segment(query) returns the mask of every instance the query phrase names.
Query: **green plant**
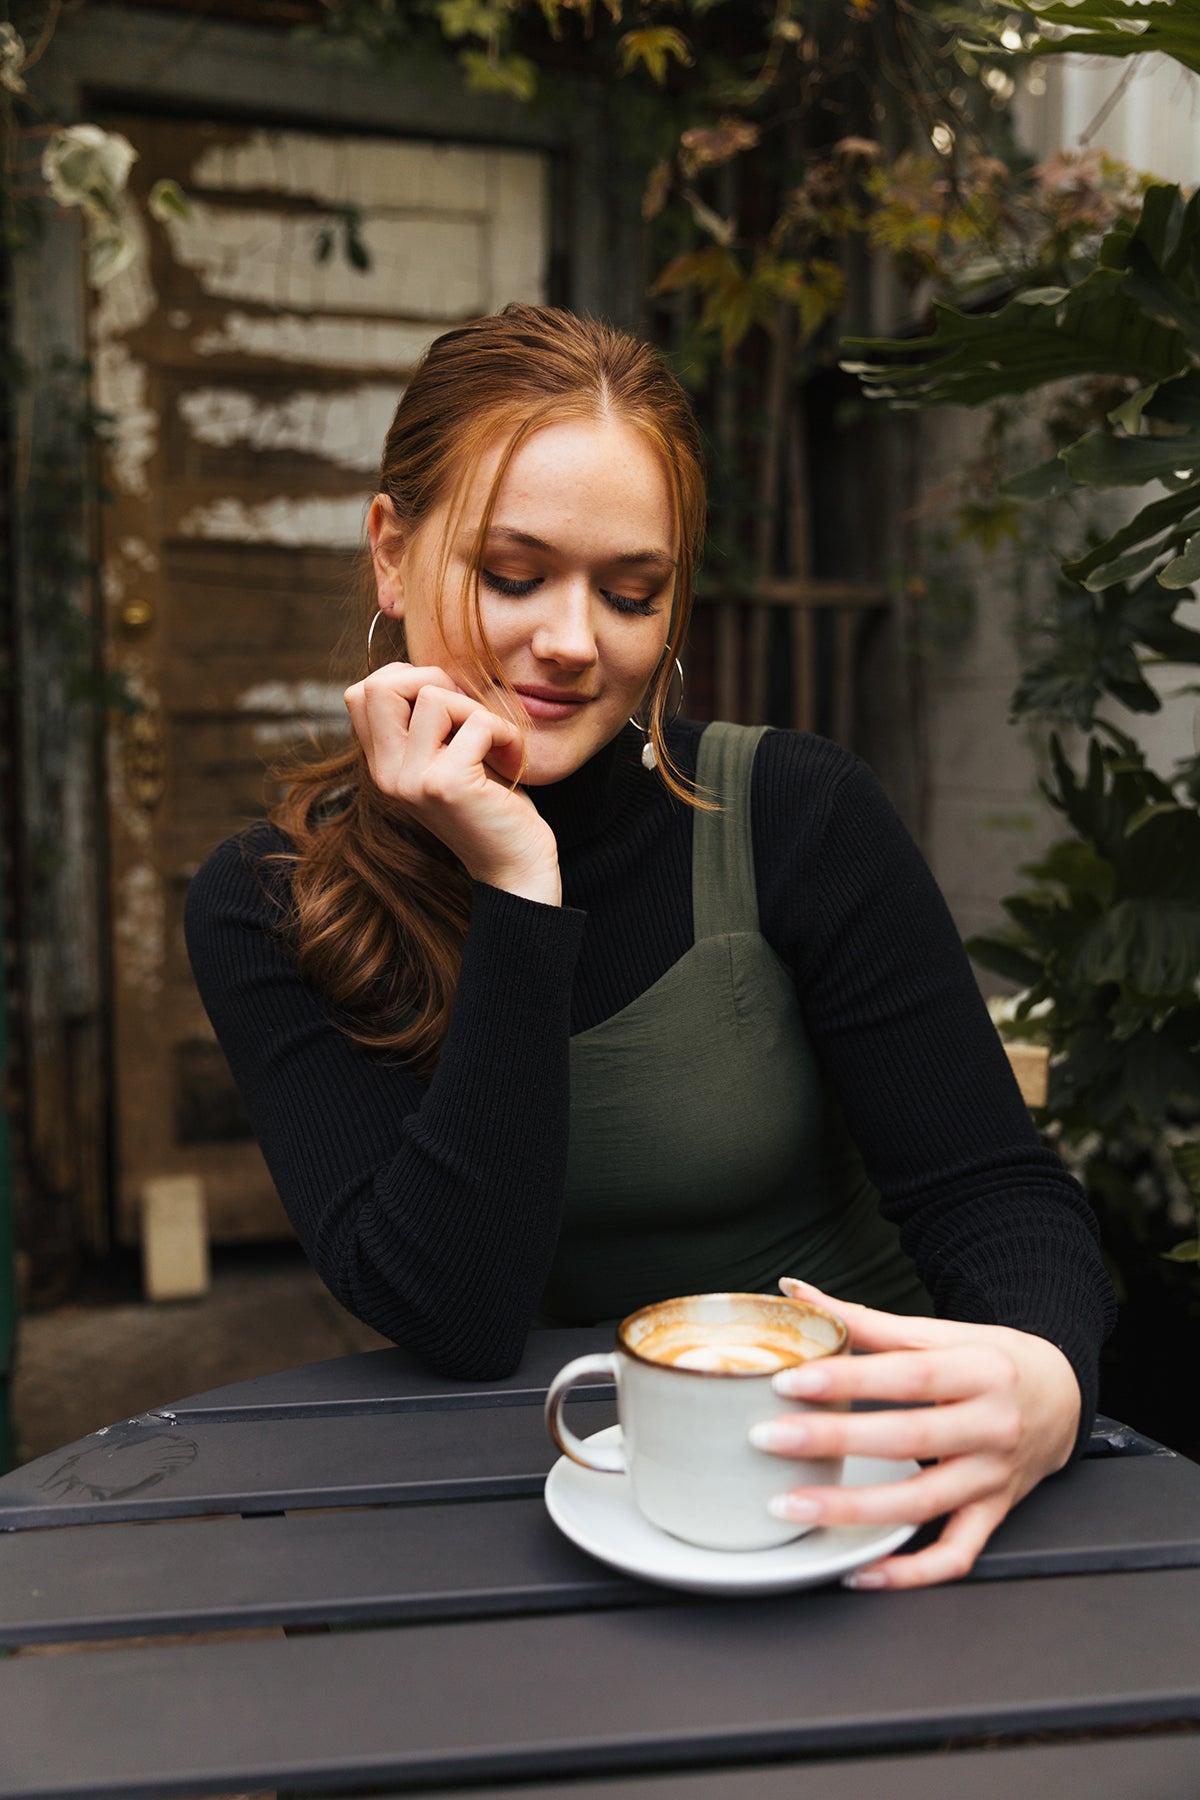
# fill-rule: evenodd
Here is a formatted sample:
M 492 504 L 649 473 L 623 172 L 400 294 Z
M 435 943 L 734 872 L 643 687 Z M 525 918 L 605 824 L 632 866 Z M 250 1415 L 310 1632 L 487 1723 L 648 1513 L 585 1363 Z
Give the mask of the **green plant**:
M 1002 485 L 999 495 L 1027 506 L 1066 501 L 1086 519 L 1098 512 L 1093 497 L 1123 488 L 1140 504 L 1130 519 L 1069 558 L 1013 700 L 1014 717 L 1066 723 L 1089 733 L 1083 777 L 1076 775 L 1056 735 L 1050 740 L 1051 777 L 1044 790 L 1073 832 L 1025 871 L 1033 885 L 1005 902 L 1009 927 L 971 940 L 975 959 L 1023 987 L 1010 1028 L 1046 1041 L 1055 1053 L 1045 1119 L 1126 1241 L 1195 1266 L 1200 1255 L 1200 878 L 1200 757 L 1185 759 L 1169 778 L 1152 772 L 1135 743 L 1097 713 L 1106 696 L 1139 713 L 1158 711 L 1162 700 L 1145 672 L 1154 663 L 1200 665 L 1200 636 L 1175 615 L 1200 573 L 1200 197 L 1166 185 L 1149 185 L 1139 206 L 1112 217 L 1093 254 L 1063 257 L 1057 279 L 1016 285 L 978 312 L 938 302 L 933 331 L 922 339 L 850 340 L 866 391 L 896 407 L 992 404 L 1015 395 L 1073 395 L 1082 382 L 1103 409 L 1058 406 L 1051 457 Z M 1159 49 L 1193 69 L 1200 67 L 1197 9 L 1088 0 L 1068 6 L 1017 0 L 1025 12 L 1066 33 L 1052 40 L 1012 30 L 1012 10 L 994 9 L 991 47 L 1048 54 L 1076 48 L 1126 57 L 1135 48 Z

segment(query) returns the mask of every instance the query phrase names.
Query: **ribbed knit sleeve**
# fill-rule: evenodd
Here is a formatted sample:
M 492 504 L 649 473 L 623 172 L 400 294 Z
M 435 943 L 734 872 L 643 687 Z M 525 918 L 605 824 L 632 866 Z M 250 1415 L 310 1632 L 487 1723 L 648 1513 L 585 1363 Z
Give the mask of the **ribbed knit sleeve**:
M 1099 1348 L 1113 1323 L 1114 1309 L 1091 1209 L 1056 1155 L 1041 1143 L 980 995 L 950 913 L 920 853 L 870 771 L 848 753 L 819 740 L 780 732 L 767 737 L 757 755 L 753 796 L 756 856 L 764 931 L 794 969 L 805 1020 L 870 1175 L 941 1316 L 1013 1327 L 1045 1337 L 1062 1349 L 1074 1369 L 1082 1395 L 1081 1443 L 1090 1427 L 1096 1404 Z
M 260 871 L 263 855 L 287 846 L 271 829 L 261 826 L 217 849 L 192 880 L 184 925 L 198 988 L 297 1236 L 324 1282 L 349 1310 L 438 1371 L 459 1377 L 496 1378 L 515 1368 L 550 1267 L 559 1231 L 568 1137 L 568 1037 L 572 981 L 584 919 L 580 910 L 544 906 L 477 884 L 449 1033 L 435 1074 L 426 1086 L 403 1066 L 355 1046 L 332 1022 L 328 1008 L 301 973 L 278 931 L 280 909 Z

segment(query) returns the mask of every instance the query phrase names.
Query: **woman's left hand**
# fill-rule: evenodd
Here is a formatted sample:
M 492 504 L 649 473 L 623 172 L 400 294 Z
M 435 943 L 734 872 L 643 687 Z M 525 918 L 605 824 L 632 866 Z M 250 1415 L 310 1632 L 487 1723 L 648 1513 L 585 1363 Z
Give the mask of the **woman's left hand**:
M 998 1523 L 1042 1478 L 1066 1465 L 1076 1439 L 1081 1402 L 1077 1380 L 1067 1358 L 1050 1341 L 1016 1329 L 886 1313 L 834 1299 L 805 1283 L 784 1277 L 779 1286 L 788 1297 L 815 1303 L 843 1318 L 853 1347 L 874 1355 L 827 1357 L 781 1373 L 773 1383 L 781 1394 L 816 1403 L 810 1412 L 781 1414 L 754 1442 L 782 1457 L 874 1456 L 917 1460 L 931 1465 L 907 1481 L 855 1488 L 837 1486 L 793 1489 L 780 1503 L 786 1516 L 821 1525 L 924 1522 L 948 1515 L 937 1541 L 917 1553 L 886 1558 L 846 1578 L 853 1587 L 911 1588 L 965 1576 Z M 825 1406 L 860 1399 L 907 1403 L 907 1408 L 868 1412 L 827 1411 Z

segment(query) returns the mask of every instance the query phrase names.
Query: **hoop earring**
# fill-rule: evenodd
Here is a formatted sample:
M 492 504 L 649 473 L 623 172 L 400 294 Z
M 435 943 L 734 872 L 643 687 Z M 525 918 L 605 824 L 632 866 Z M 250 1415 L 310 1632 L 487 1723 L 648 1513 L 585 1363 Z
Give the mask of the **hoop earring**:
M 657 766 L 657 755 L 648 727 L 631 715 L 628 722 L 644 734 L 645 740 L 641 754 L 642 767 L 652 772 Z M 664 723 L 671 725 L 679 715 L 682 708 L 684 685 L 684 675 L 680 660 L 677 656 L 674 661 L 679 680 L 679 695 L 670 719 Z
M 374 629 L 379 622 L 387 616 L 381 606 L 371 622 L 371 629 L 367 634 L 367 675 L 371 675 L 371 640 L 374 635 Z

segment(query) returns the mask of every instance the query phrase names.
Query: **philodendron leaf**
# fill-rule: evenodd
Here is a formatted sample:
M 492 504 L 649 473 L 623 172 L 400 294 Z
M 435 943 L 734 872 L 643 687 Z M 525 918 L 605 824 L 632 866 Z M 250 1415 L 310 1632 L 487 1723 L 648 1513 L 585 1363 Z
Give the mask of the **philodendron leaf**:
M 1060 456 L 1056 455 L 1045 462 L 1006 481 L 1000 488 L 1001 494 L 1022 501 L 1041 501 L 1056 497 L 1075 488 L 1079 485 Z M 1142 392 L 1155 391 L 1148 388 Z
M 1164 1253 L 1164 1260 L 1181 1263 L 1200 1263 L 1200 1237 L 1184 1240 L 1169 1251 Z
M 1182 553 L 1164 568 L 1157 577 L 1163 587 L 1174 590 L 1187 587 L 1192 583 L 1200 580 L 1200 530 L 1187 541 Z
M 1200 1141 L 1192 1140 L 1175 1146 L 1172 1151 L 1172 1158 L 1179 1173 L 1193 1198 L 1200 1204 Z
M 1125 827 L 1125 838 L 1131 837 L 1154 818 L 1188 810 L 1178 803 L 1164 801 L 1149 804 L 1141 808 L 1130 817 Z
M 1086 435 L 1062 453 L 1062 460 L 1070 476 L 1079 482 L 1097 489 L 1105 489 L 1119 486 L 1141 486 L 1151 481 L 1173 476 L 1182 481 L 1190 481 L 1200 468 L 1200 434 L 1166 438 L 1123 437 L 1104 432 L 1094 432 Z
M 1064 53 L 1117 57 L 1161 53 L 1200 74 L 1200 27 L 1194 7 L 1181 0 L 1108 0 L 1057 0 L 1047 5 L 1034 0 L 1011 0 L 1011 5 L 1035 16 L 1042 23 L 1066 29 L 1051 37 L 1039 37 L 1016 54 L 1039 57 Z
M 1188 903 L 1144 899 L 1119 901 L 1086 933 L 1077 950 L 1074 970 L 1079 979 L 1098 984 L 1109 982 L 1126 984 L 1141 996 L 1172 998 L 1191 992 L 1200 963 L 1200 909 Z
M 980 933 L 964 941 L 968 957 L 991 972 L 1026 987 L 1041 979 L 1044 973 L 1044 966 L 1015 944 L 1001 937 Z
M 1125 281 L 1125 292 L 1140 305 L 1148 315 L 1162 325 L 1179 331 L 1192 355 L 1200 354 L 1200 306 L 1160 269 L 1144 244 L 1136 239 L 1130 243 L 1130 270 Z
M 1200 493 L 1193 489 L 1172 494 L 1141 509 L 1132 521 L 1083 556 L 1063 566 L 1064 575 L 1093 591 L 1106 587 L 1116 579 L 1128 579 L 1133 571 L 1125 570 L 1120 577 L 1109 572 L 1120 558 L 1137 546 L 1153 543 L 1155 548 L 1142 564 L 1143 569 L 1162 551 L 1161 541 L 1169 531 L 1200 527 Z
M 934 334 L 921 340 L 845 338 L 844 349 L 874 352 L 882 361 L 842 363 L 843 369 L 859 375 L 867 392 L 901 407 L 959 404 L 973 405 L 1073 377 L 1092 374 L 1129 375 L 1147 386 L 1170 378 L 1186 367 L 1187 355 L 1180 332 L 1148 320 L 1143 308 L 1124 294 L 1124 266 L 1096 268 L 1064 296 L 1057 289 L 1050 300 L 1021 295 L 993 314 L 966 314 L 936 302 Z
M 1154 383 L 1138 389 L 1117 407 L 1111 410 L 1107 415 L 1110 422 L 1122 426 L 1127 432 L 1136 435 L 1139 430 L 1144 410 L 1151 401 L 1159 392 L 1163 384 Z

